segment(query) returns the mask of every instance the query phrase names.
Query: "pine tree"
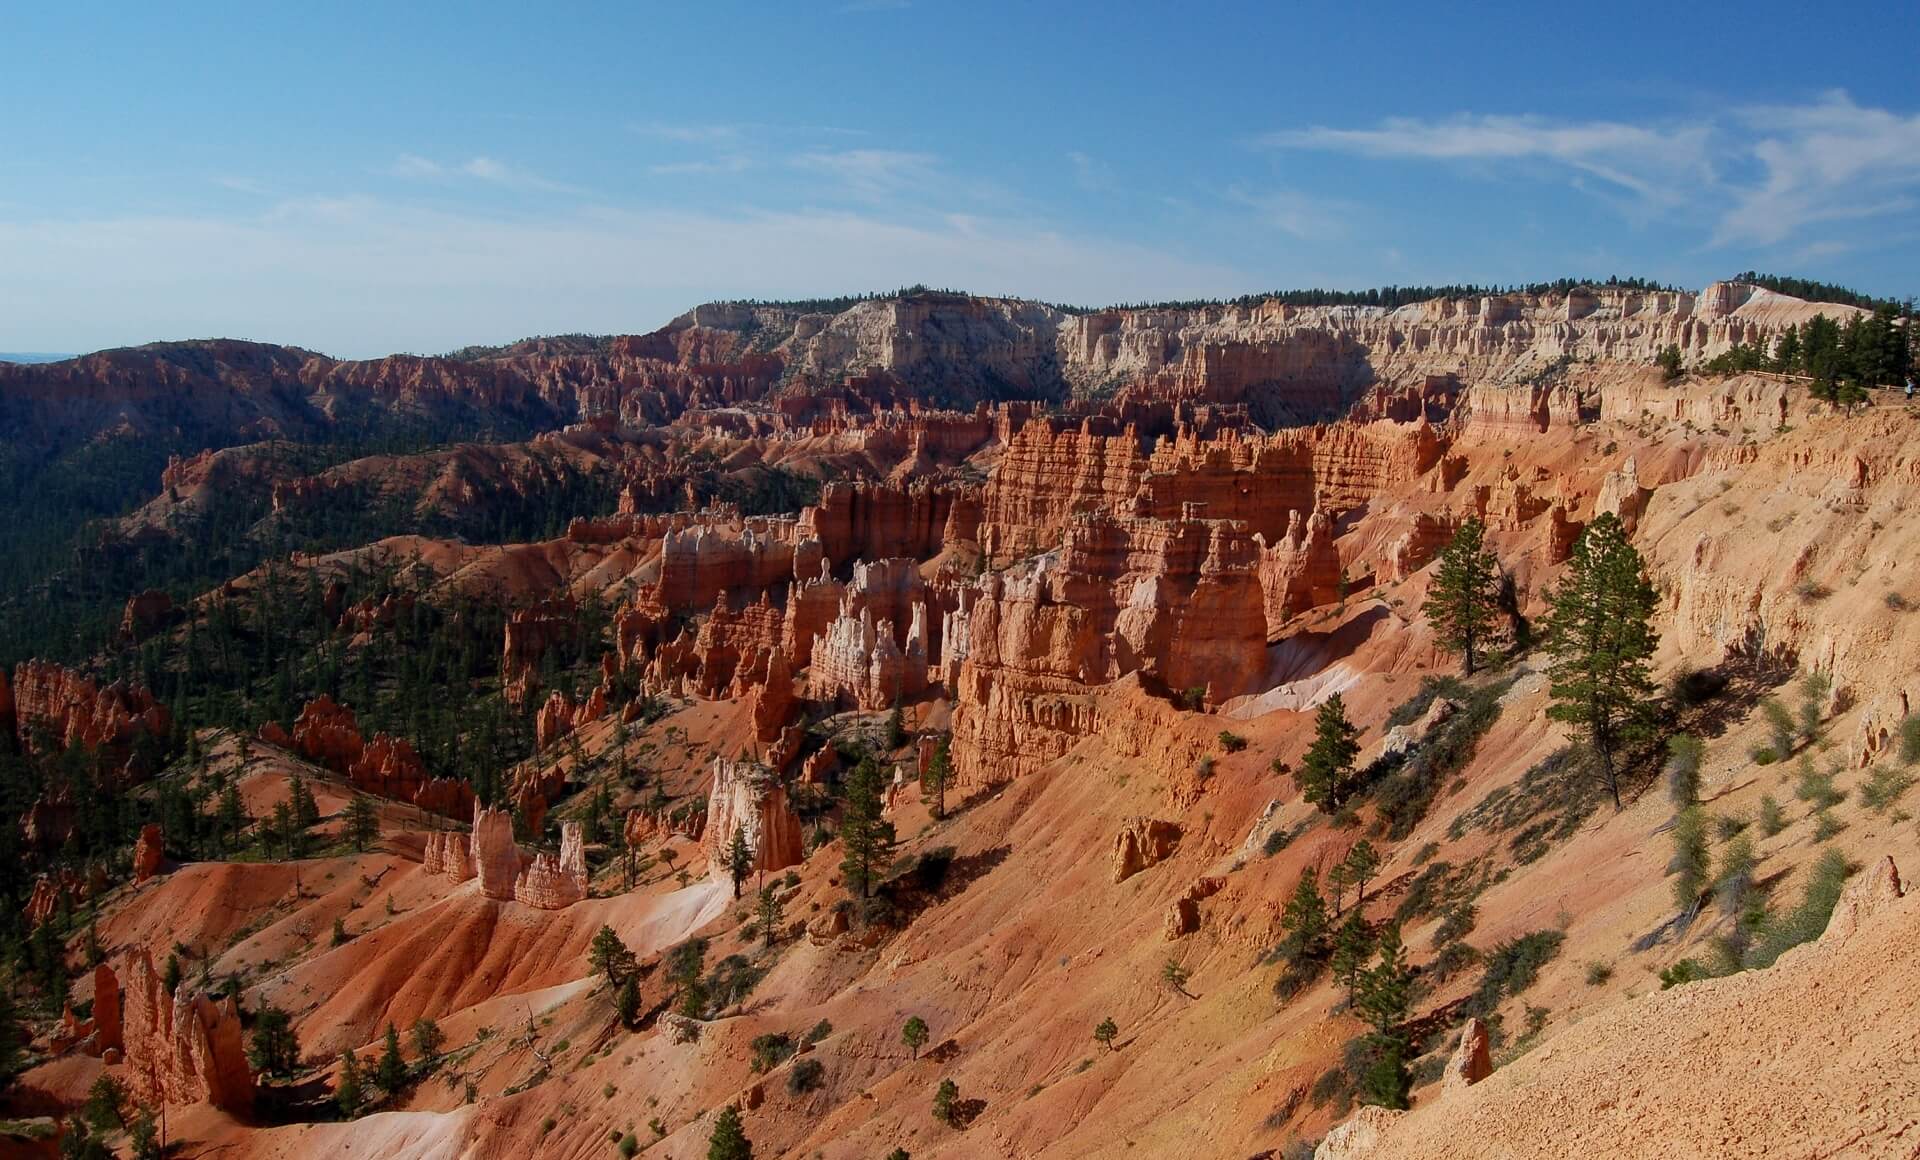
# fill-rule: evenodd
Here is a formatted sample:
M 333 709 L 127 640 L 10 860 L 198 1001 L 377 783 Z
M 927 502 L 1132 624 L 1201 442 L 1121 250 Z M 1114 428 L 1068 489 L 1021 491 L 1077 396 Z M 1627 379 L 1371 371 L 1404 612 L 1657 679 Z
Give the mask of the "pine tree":
M 222 788 L 218 799 L 217 816 L 217 825 L 223 854 L 229 843 L 237 842 L 251 822 L 237 787 L 229 781 Z
M 1663 371 L 1665 379 L 1669 381 L 1679 378 L 1683 373 L 1683 356 L 1677 345 L 1670 344 L 1659 352 L 1656 361 Z
M 1337 812 L 1351 791 L 1354 759 L 1359 752 L 1358 731 L 1346 718 L 1343 698 L 1337 692 L 1322 703 L 1317 713 L 1315 739 L 1294 775 L 1304 797 L 1324 813 L 1332 814 Z
M 908 1018 L 902 1028 L 901 1037 L 903 1043 L 910 1048 L 911 1057 L 916 1060 L 918 1051 L 929 1039 L 929 1028 L 921 1017 L 915 1015 Z
M 302 830 L 318 823 L 320 817 L 317 805 L 310 789 L 303 778 L 297 776 L 291 781 L 290 796 L 294 819 L 297 824 Z
M 347 806 L 345 823 L 347 835 L 355 850 L 363 852 L 379 838 L 379 823 L 377 813 L 371 799 L 363 794 L 354 794 Z
M 709 1141 L 708 1160 L 752 1160 L 753 1153 L 751 1144 L 745 1133 L 738 1107 L 728 1104 L 718 1115 Z
M 407 1067 L 401 1052 L 400 1038 L 394 1025 L 390 1022 L 387 1026 L 382 1054 L 375 1068 L 374 1077 L 375 1083 L 389 1096 L 396 1094 L 405 1086 L 408 1076 Z
M 1282 927 L 1287 933 L 1285 946 L 1289 959 L 1312 958 L 1324 953 L 1330 923 L 1325 902 L 1320 893 L 1317 871 L 1310 867 L 1303 871 L 1293 894 L 1283 908 Z
M 1364 901 L 1365 886 L 1377 872 L 1380 864 L 1380 856 L 1368 840 L 1362 839 L 1351 848 L 1343 862 L 1346 880 L 1356 887 L 1356 911 Z
M 606 974 L 610 986 L 618 986 L 623 979 L 633 973 L 637 967 L 637 958 L 609 925 L 603 925 L 591 940 L 589 951 L 589 963 L 592 970 Z
M 736 900 L 741 896 L 742 884 L 752 872 L 755 860 L 753 848 L 747 842 L 743 826 L 737 825 L 726 849 L 724 861 L 732 882 L 733 896 Z
M 352 1050 L 343 1051 L 340 1058 L 340 1073 L 335 1087 L 334 1101 L 342 1114 L 350 1118 L 356 1115 L 363 1097 L 360 1062 Z
M 1102 1020 L 1095 1028 L 1093 1034 L 1094 1039 L 1109 1051 L 1114 1050 L 1113 1044 L 1118 1032 L 1117 1024 L 1110 1016 Z
M 616 997 L 616 1011 L 622 1025 L 631 1028 L 640 1016 L 641 998 L 637 973 L 629 973 L 622 983 Z
M 438 1057 L 445 1041 L 445 1035 L 434 1020 L 423 1017 L 416 1020 L 412 1028 L 411 1037 L 417 1053 L 423 1062 L 432 1061 Z
M 1497 559 L 1484 548 L 1484 524 L 1476 517 L 1468 517 L 1441 555 L 1423 611 L 1437 642 L 1450 651 L 1462 653 L 1464 674 L 1470 676 L 1475 672 L 1480 651 L 1492 643 L 1498 618 L 1501 580 Z
M 1357 905 L 1345 918 L 1334 937 L 1330 965 L 1335 979 L 1348 988 L 1350 1001 L 1355 1000 L 1358 980 L 1373 952 L 1371 932 L 1360 909 Z
M 784 905 L 772 886 L 761 889 L 756 906 L 756 921 L 766 947 L 771 948 L 774 944 L 780 926 Z
M 297 1039 L 287 1012 L 268 1003 L 256 1015 L 246 1053 L 249 1063 L 257 1073 L 284 1079 L 294 1074 L 299 1064 L 299 1051 Z
M 956 1105 L 960 1099 L 957 1084 L 950 1078 L 945 1078 L 938 1085 L 934 1099 L 932 1114 L 936 1120 L 949 1125 L 954 1124 Z
M 840 834 L 845 853 L 840 868 L 848 892 L 860 898 L 869 898 L 894 839 L 893 826 L 882 817 L 883 804 L 880 767 L 870 756 L 865 756 L 856 765 L 846 781 L 846 802 Z
M 1356 1010 L 1375 1029 L 1368 1038 L 1373 1058 L 1361 1084 L 1361 1098 L 1365 1102 L 1389 1108 L 1406 1109 L 1411 1079 L 1405 1062 L 1409 1044 L 1401 1027 L 1410 1013 L 1412 998 L 1412 974 L 1397 924 L 1383 931 L 1378 942 L 1379 963 L 1360 978 L 1355 997 Z
M 923 788 L 932 793 L 934 800 L 933 815 L 936 820 L 945 818 L 945 790 L 951 777 L 950 740 L 943 737 L 936 748 L 923 781 Z
M 1620 751 L 1651 734 L 1655 689 L 1647 664 L 1659 639 L 1650 621 L 1658 596 L 1645 574 L 1640 555 L 1627 540 L 1624 527 L 1613 513 L 1603 513 L 1586 529 L 1575 546 L 1564 582 L 1549 595 L 1548 636 L 1552 653 L 1549 718 L 1574 725 L 1598 764 L 1599 777 L 1619 810 L 1623 806 L 1619 782 Z

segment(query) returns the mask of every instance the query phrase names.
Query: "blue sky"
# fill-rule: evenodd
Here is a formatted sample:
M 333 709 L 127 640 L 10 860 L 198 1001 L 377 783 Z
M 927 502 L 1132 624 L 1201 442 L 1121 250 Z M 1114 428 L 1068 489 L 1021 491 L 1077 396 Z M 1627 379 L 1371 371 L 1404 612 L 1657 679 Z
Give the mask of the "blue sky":
M 433 351 L 538 333 L 647 331 L 701 299 L 835 294 L 916 282 L 1091 303 L 1283 289 L 1634 274 L 1693 285 L 1750 267 L 1836 280 L 1881 294 L 1920 293 L 1920 4 L 1530 7 L 1482 16 L 1440 5 L 1040 4 L 888 0 L 731 4 L 87 4 L 77 0 L 0 9 L 0 350 L 71 350 L 214 334 L 298 344 L 344 356 Z

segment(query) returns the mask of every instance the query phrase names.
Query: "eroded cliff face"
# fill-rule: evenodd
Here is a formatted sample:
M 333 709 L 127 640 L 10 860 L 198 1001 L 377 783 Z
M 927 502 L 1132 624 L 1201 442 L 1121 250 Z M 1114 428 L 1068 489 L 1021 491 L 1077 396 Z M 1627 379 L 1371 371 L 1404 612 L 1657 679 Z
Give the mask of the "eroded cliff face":
M 293 1003 L 303 1042 L 352 1048 L 385 1018 L 442 1020 L 473 1090 L 421 1083 L 381 1117 L 289 1127 L 178 1118 L 234 1155 L 592 1152 L 641 1100 L 660 1114 L 668 1150 L 698 1150 L 710 1109 L 738 1102 L 761 1149 L 970 1156 L 984 1139 L 1010 1154 L 1261 1154 L 1334 1126 L 1307 1094 L 1359 1031 L 1333 987 L 1280 1001 L 1267 968 L 1284 901 L 1307 868 L 1337 864 L 1365 832 L 1385 859 L 1360 911 L 1370 923 L 1405 922 L 1415 962 L 1428 968 L 1438 914 L 1398 909 L 1445 874 L 1479 906 L 1475 948 L 1551 927 L 1567 941 L 1536 994 L 1504 1008 L 1509 1035 L 1535 1001 L 1572 1034 L 1727 928 L 1705 907 L 1692 934 L 1672 934 L 1658 794 L 1567 828 L 1538 853 L 1490 816 L 1563 793 L 1534 786 L 1561 746 L 1535 656 L 1514 661 L 1493 728 L 1438 791 L 1432 813 L 1410 837 L 1324 824 L 1284 775 L 1306 745 L 1316 701 L 1339 689 L 1373 753 L 1419 754 L 1462 710 L 1443 698 L 1398 731 L 1381 724 L 1430 675 L 1450 668 L 1418 616 L 1434 557 L 1468 516 L 1485 520 L 1519 615 L 1535 617 L 1575 538 L 1597 511 L 1627 517 L 1661 594 L 1662 672 L 1758 657 L 1829 674 L 1837 777 L 1893 765 L 1912 704 L 1914 633 L 1911 417 L 1890 406 L 1845 415 L 1767 377 L 1661 382 L 1651 352 L 1671 340 L 1695 356 L 1806 316 L 1806 306 L 1721 287 L 1704 296 L 1599 294 L 1366 311 L 1262 307 L 1071 316 L 988 300 L 871 305 L 834 317 L 715 307 L 595 353 L 533 345 L 479 361 L 532 366 L 542 407 L 589 407 L 609 423 L 678 405 L 670 423 L 637 435 L 617 511 L 582 512 L 561 538 L 510 546 L 408 537 L 364 551 L 288 562 L 326 577 L 403 561 L 422 576 L 414 593 L 356 600 L 325 584 L 324 616 L 351 650 L 460 598 L 504 601 L 497 688 L 539 743 L 505 774 L 523 833 L 558 820 L 558 850 L 518 847 L 514 815 L 431 770 L 409 737 L 361 734 L 351 708 L 321 697 L 261 735 L 335 771 L 348 789 L 472 818 L 471 833 L 385 805 L 381 850 L 312 864 L 165 863 L 158 833 L 140 835 L 132 891 L 67 870 L 34 889 L 28 917 L 44 922 L 81 899 L 99 899 L 109 946 L 209 948 L 215 974 L 242 973 L 247 1002 Z M 238 1012 L 198 996 L 156 996 L 129 966 L 124 1060 L 106 1061 L 115 987 L 96 977 L 93 1023 L 73 1014 L 48 1041 L 134 1075 L 162 1060 L 159 1099 L 241 1107 Z M 605 925 L 637 951 L 647 1006 L 676 1001 L 657 957 L 695 934 L 767 974 L 752 997 L 700 1018 L 609 1031 L 607 991 L 586 979 L 587 946 Z M 899 840 L 874 912 L 847 897 L 837 842 L 808 850 L 801 824 L 832 832 L 836 746 L 858 738 L 897 767 L 885 806 Z M 767 517 L 701 498 L 674 465 L 698 461 L 832 475 L 814 504 Z M 1429 1048 L 1454 1062 L 1415 1103 L 1538 1112 L 1502 1096 L 1483 1027 Z M 827 1086 L 803 1096 L 749 1067 L 754 1039 L 826 1023 Z M 359 388 L 422 400 L 475 388 L 479 372 L 393 363 L 339 372 Z M 1732 713 L 1704 774 L 1734 813 L 1770 792 L 1740 758 L 1759 726 Z M 725 851 L 738 832 L 786 911 L 765 937 L 729 897 Z M 1873 871 L 1836 913 L 1837 943 L 1865 937 L 1901 901 L 1896 878 Z M 941 410 L 914 396 L 938 387 L 962 405 L 1011 385 L 1043 395 L 1114 386 L 1115 397 L 1043 412 L 1027 400 Z M 508 454 L 439 458 L 427 473 L 445 504 L 462 503 Z M 982 1104 L 967 1132 L 927 1122 L 926 1088 L 948 1074 Z M 49 697 L 40 678 L 0 681 L 0 721 L 105 696 Z M 1802 877 L 1811 843 L 1794 830 L 1755 841 L 1769 873 Z M 1831 846 L 1859 856 L 1898 823 L 1859 811 Z M 933 1024 L 938 1067 L 894 1047 L 907 1010 Z M 1332 1144 L 1354 1148 L 1416 1127 L 1371 1113 Z M 1120 1051 L 1062 1050 L 1111 1013 L 1125 1026 Z M 1476 980 L 1433 973 L 1424 1015 L 1451 1010 Z M 311 768 L 256 752 L 253 796 Z M 623 826 L 595 847 L 582 824 L 602 788 Z M 1259 424 L 1357 401 L 1346 419 L 1271 432 Z M 928 777 L 947 739 L 955 775 L 938 817 Z M 169 468 L 174 485 L 214 487 L 216 457 Z M 568 694 L 540 683 L 554 649 L 575 657 Z M 1178 995 L 1152 984 L 1169 957 L 1200 982 Z M 912 739 L 886 750 L 881 729 L 896 703 Z M 619 376 L 574 380 L 582 359 L 626 366 Z M 139 616 L 130 635 L 163 641 L 171 620 Z M 1620 971 L 1613 990 L 1581 979 L 1602 958 Z M 1865 1057 L 1900 1081 L 1912 1053 Z M 1551 1037 L 1511 1068 L 1558 1058 Z M 586 630 L 594 606 L 612 613 L 605 639 Z M 319 937 L 337 916 L 352 929 L 342 945 Z

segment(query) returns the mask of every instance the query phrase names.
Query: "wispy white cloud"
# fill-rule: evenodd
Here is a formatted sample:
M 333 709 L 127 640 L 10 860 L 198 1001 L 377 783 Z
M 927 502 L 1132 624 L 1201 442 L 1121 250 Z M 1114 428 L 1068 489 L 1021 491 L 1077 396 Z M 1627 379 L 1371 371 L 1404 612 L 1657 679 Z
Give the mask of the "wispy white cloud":
M 706 159 L 655 164 L 648 167 L 648 173 L 661 176 L 674 176 L 678 175 L 701 176 L 736 174 L 753 168 L 756 163 L 751 157 L 745 154 L 734 153 Z
M 742 124 L 716 123 L 680 123 L 647 122 L 629 125 L 631 131 L 642 136 L 688 144 L 716 144 L 738 141 L 750 127 Z
M 0 215 L 0 300 L 23 304 L 0 317 L 0 349 L 70 349 L 209 334 L 288 342 L 347 356 L 450 349 L 467 343 L 565 331 L 633 332 L 655 328 L 696 302 L 724 296 L 784 297 L 922 283 L 1086 302 L 1242 293 L 1259 280 L 1228 265 L 1197 261 L 1123 240 L 1060 233 L 1006 218 L 956 214 L 909 220 L 895 213 L 636 211 L 594 207 L 513 217 L 353 196 L 289 199 L 255 214 L 54 219 Z M 207 264 L 210 251 L 232 259 Z
M 476 156 L 462 162 L 444 163 L 416 154 L 404 153 L 387 169 L 390 175 L 406 179 L 439 181 L 469 179 L 503 187 L 552 192 L 580 193 L 576 187 L 554 181 L 488 156 Z
M 1812 223 L 1886 216 L 1913 211 L 1920 192 L 1920 114 L 1904 116 L 1882 109 L 1859 107 L 1843 92 L 1834 92 L 1807 106 L 1754 106 L 1736 114 L 1739 126 L 1758 136 L 1750 150 L 1766 173 L 1761 184 L 1740 191 L 1738 203 L 1724 216 L 1714 238 L 1717 243 L 1744 241 L 1778 244 Z
M 1296 238 L 1312 241 L 1336 240 L 1347 236 L 1359 209 L 1352 203 L 1341 199 L 1318 197 L 1295 190 L 1251 190 L 1237 185 L 1228 191 L 1228 199 L 1253 210 L 1258 218 L 1268 225 Z
M 792 158 L 791 163 L 795 168 L 828 178 L 844 193 L 859 200 L 871 202 L 883 201 L 914 190 L 931 188 L 938 182 L 938 159 L 926 153 L 881 149 L 853 149 L 849 150 L 806 152 Z
M 1446 161 L 1543 161 L 1566 166 L 1662 203 L 1678 203 L 1687 184 L 1712 178 L 1705 150 L 1710 127 L 1699 124 L 1653 127 L 1611 122 L 1556 122 L 1533 116 L 1466 115 L 1438 121 L 1393 117 L 1369 129 L 1341 129 L 1318 126 L 1269 134 L 1258 141 L 1273 148 L 1333 151 L 1371 158 Z
M 1838 90 L 1809 103 L 1742 106 L 1717 116 L 1651 124 L 1604 121 L 1560 121 L 1534 116 L 1462 115 L 1445 119 L 1391 118 L 1367 128 L 1311 127 L 1274 132 L 1256 139 L 1265 148 L 1343 153 L 1364 158 L 1475 164 L 1497 173 L 1500 165 L 1528 164 L 1562 172 L 1574 185 L 1611 201 L 1630 216 L 1711 216 L 1709 247 L 1742 244 L 1773 246 L 1800 240 L 1811 226 L 1911 214 L 1920 204 L 1920 116 L 1861 106 Z M 1838 252 L 1802 246 L 1793 253 L 1810 257 Z

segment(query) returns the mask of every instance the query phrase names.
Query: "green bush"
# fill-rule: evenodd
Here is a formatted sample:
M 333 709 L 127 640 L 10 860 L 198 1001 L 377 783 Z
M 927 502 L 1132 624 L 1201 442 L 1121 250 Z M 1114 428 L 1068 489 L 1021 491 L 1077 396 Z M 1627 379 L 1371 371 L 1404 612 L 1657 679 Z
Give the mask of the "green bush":
M 1483 974 L 1475 992 L 1462 1005 L 1462 1012 L 1484 1019 L 1492 1016 L 1503 998 L 1521 995 L 1534 984 L 1541 969 L 1556 957 L 1566 936 L 1558 930 L 1540 930 L 1500 943 L 1483 957 Z
M 1223 729 L 1218 736 L 1218 741 L 1223 750 L 1228 753 L 1238 753 L 1247 748 L 1248 743 L 1245 737 Z
M 1847 794 L 1834 786 L 1835 772 L 1818 772 L 1810 756 L 1803 754 L 1798 765 L 1798 778 L 1795 791 L 1796 797 L 1811 804 L 1815 810 L 1825 810 L 1842 802 Z
M 1745 965 L 1754 968 L 1764 968 L 1772 965 L 1783 952 L 1823 934 L 1850 870 L 1845 859 L 1839 852 L 1830 850 L 1823 853 L 1809 873 L 1800 904 L 1785 915 L 1772 918 L 1767 922 L 1761 939 L 1746 957 Z
M 765 1072 L 770 1071 L 792 1056 L 796 1049 L 791 1036 L 785 1033 L 766 1033 L 754 1037 L 749 1046 L 752 1054 L 750 1067 L 755 1072 Z
M 1913 786 L 1915 778 L 1904 770 L 1885 767 L 1873 769 L 1860 791 L 1863 802 L 1876 813 L 1883 813 Z
M 824 1084 L 824 1066 L 818 1058 L 806 1057 L 794 1062 L 787 1079 L 787 1089 L 790 1094 L 798 1095 L 813 1091 Z
M 1612 979 L 1613 971 L 1610 965 L 1599 962 L 1593 962 L 1588 965 L 1586 976 L 1586 981 L 1589 986 L 1596 987 L 1604 985 Z
M 1687 958 L 1677 962 L 1658 972 L 1662 990 L 1710 977 L 1708 970 L 1695 959 Z
M 1770 795 L 1762 797 L 1759 810 L 1759 824 L 1764 834 L 1769 837 L 1777 835 L 1785 829 L 1789 823 L 1779 802 Z

